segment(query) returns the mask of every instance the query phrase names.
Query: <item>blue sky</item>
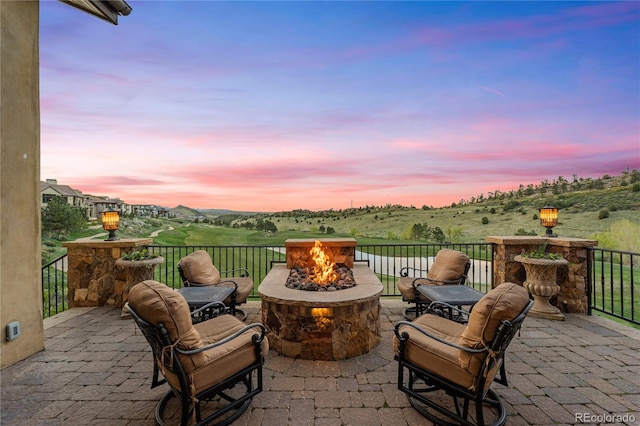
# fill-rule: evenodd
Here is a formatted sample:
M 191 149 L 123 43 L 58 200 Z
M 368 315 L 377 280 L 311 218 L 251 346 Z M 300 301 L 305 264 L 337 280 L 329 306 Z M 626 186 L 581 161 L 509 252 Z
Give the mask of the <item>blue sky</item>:
M 260 211 L 276 211 L 303 208 L 315 210 L 389 204 L 440 206 L 497 190 L 507 190 L 561 176 L 597 177 L 640 168 L 640 2 L 310 2 L 128 1 L 134 11 L 114 26 L 57 1 L 41 1 L 41 175 L 91 194 L 119 197 L 128 203 Z

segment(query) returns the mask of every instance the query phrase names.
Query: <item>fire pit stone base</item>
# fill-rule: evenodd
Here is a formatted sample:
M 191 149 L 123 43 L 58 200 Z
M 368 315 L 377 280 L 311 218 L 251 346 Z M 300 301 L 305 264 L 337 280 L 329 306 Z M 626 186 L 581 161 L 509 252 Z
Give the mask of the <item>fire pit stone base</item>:
M 364 264 L 355 264 L 352 269 L 357 285 L 353 288 L 330 292 L 313 292 L 290 289 L 284 286 L 290 271 L 285 264 L 274 265 L 257 289 L 262 299 L 262 322 L 267 328 L 270 347 L 282 355 L 297 358 L 319 360 L 340 360 L 355 357 L 367 353 L 380 343 L 379 298 L 383 288 L 381 282 L 369 267 Z

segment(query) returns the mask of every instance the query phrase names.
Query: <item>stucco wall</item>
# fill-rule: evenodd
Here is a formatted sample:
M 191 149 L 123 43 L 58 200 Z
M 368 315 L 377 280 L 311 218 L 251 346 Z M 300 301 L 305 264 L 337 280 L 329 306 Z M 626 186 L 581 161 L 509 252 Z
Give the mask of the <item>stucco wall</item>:
M 40 130 L 39 95 L 39 1 L 0 1 L 0 112 L 0 294 L 0 325 L 2 332 L 0 342 L 0 367 L 5 367 L 44 349 L 40 275 L 41 267 L 40 238 Z M 6 325 L 12 321 L 20 321 L 22 336 L 10 342 L 6 341 Z

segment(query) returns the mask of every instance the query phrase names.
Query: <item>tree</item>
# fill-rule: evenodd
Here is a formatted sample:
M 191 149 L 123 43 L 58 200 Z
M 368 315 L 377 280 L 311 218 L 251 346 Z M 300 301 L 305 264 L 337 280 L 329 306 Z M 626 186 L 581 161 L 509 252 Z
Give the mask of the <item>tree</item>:
M 72 232 L 83 228 L 86 224 L 86 218 L 83 209 L 69 205 L 63 197 L 57 196 L 50 200 L 47 205 L 42 211 L 42 229 L 44 232 L 59 233 Z
M 445 241 L 445 235 L 441 228 L 437 226 L 436 227 L 431 229 L 430 235 L 431 239 L 437 242 L 441 243 Z
M 463 228 L 461 227 L 455 227 L 447 226 L 445 231 L 449 242 L 454 243 L 459 242 L 461 238 L 463 235 Z
M 410 239 L 415 240 L 421 240 L 425 238 L 425 226 L 419 223 L 416 223 L 412 225 L 410 232 Z

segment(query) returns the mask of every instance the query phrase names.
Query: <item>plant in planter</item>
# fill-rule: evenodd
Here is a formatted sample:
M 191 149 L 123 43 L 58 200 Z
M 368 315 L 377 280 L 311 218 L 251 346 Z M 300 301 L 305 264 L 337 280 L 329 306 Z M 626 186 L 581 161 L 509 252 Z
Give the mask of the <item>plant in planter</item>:
M 119 258 L 123 260 L 134 261 L 144 261 L 154 259 L 158 259 L 158 258 L 162 259 L 162 257 L 155 253 L 149 252 L 147 248 L 144 248 L 140 250 L 136 250 L 129 252 L 125 253 Z
M 116 267 L 124 269 L 125 275 L 125 281 L 121 292 L 114 290 L 114 306 L 123 307 L 127 300 L 130 288 L 142 281 L 153 279 L 154 275 L 154 270 L 156 266 L 164 262 L 164 258 L 144 248 L 125 253 L 118 259 L 115 262 Z M 129 316 L 123 312 L 123 317 Z
M 556 276 L 557 268 L 561 266 L 568 265 L 568 261 L 558 254 L 546 252 L 546 245 L 542 245 L 536 251 L 524 252 L 520 255 L 515 256 L 514 260 L 521 263 L 525 269 L 526 275 L 526 279 L 522 285 L 534 296 L 534 305 L 528 314 L 535 317 L 559 320 L 565 320 L 564 316 L 559 309 L 549 303 L 550 298 L 555 296 L 559 293 L 560 289 L 556 282 Z

